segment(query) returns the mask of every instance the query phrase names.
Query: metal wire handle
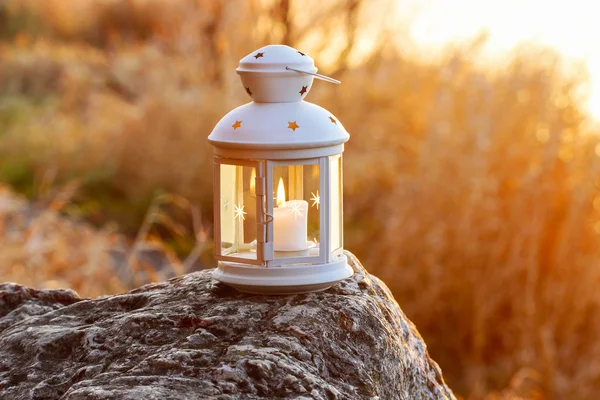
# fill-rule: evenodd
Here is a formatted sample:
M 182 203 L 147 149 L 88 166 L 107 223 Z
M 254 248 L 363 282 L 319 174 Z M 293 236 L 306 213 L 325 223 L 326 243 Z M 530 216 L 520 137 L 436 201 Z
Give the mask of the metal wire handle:
M 286 70 L 291 70 L 300 73 L 304 74 L 311 75 L 319 79 L 330 82 L 336 84 L 341 84 L 341 81 L 337 80 L 333 78 L 329 77 L 319 74 L 311 72 L 300 70 L 286 66 Z

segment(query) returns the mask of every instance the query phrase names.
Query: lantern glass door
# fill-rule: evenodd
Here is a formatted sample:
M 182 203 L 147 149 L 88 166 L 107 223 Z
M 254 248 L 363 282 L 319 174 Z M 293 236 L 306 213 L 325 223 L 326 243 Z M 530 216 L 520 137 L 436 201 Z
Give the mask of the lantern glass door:
M 304 163 L 292 165 L 279 163 L 275 163 L 272 167 L 272 191 L 273 239 L 274 259 L 295 259 L 299 257 L 318 257 L 321 253 L 321 235 L 322 209 L 320 201 L 321 191 L 321 166 L 318 159 Z
M 240 258 L 251 260 L 257 260 L 256 242 L 257 234 L 257 205 L 255 188 L 257 168 L 251 165 L 241 165 L 219 164 L 219 173 L 220 189 L 219 193 L 220 221 L 219 225 L 221 256 Z

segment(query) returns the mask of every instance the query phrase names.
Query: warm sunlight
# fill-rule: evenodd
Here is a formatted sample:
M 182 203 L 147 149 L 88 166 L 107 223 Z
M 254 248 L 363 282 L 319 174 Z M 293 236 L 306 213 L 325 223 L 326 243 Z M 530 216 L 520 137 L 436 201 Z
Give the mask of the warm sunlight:
M 519 43 L 532 42 L 548 46 L 557 50 L 569 60 L 585 62 L 590 73 L 590 80 L 588 110 L 596 119 L 600 119 L 600 47 L 597 42 L 600 35 L 600 25 L 598 21 L 598 3 L 586 0 L 558 1 L 530 0 L 403 0 L 398 2 L 399 19 L 403 21 L 402 26 L 407 26 L 409 35 L 415 46 L 439 49 L 446 43 L 471 39 L 485 30 L 489 35 L 485 51 L 491 57 L 510 50 Z
M 596 400 L 600 389 L 600 45 L 599 1 L 577 0 L 0 0 L 0 398 L 83 398 L 99 391 L 113 397 L 147 398 L 150 392 L 164 397 L 293 398 L 421 398 L 530 400 L 535 399 Z M 312 70 L 340 79 L 341 86 L 315 80 L 305 103 L 307 77 L 285 69 Z M 284 103 L 259 104 L 264 91 L 286 94 Z M 117 386 L 107 376 L 121 376 Z M 266 292 L 287 297 L 266 298 Z

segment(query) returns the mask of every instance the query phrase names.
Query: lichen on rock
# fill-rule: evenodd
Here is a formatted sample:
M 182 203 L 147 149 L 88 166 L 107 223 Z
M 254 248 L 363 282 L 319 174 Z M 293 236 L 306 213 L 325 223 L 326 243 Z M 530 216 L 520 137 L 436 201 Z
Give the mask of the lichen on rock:
M 440 369 L 429 357 L 424 343 L 414 326 L 402 312 L 384 283 L 367 273 L 355 257 L 347 253 L 355 275 L 323 292 L 284 296 L 269 296 L 242 294 L 211 279 L 211 269 L 144 286 L 124 294 L 94 299 L 80 299 L 73 291 L 48 291 L 28 289 L 12 284 L 0 284 L 0 398 L 13 399 L 280 399 L 454 399 L 452 392 L 444 383 Z

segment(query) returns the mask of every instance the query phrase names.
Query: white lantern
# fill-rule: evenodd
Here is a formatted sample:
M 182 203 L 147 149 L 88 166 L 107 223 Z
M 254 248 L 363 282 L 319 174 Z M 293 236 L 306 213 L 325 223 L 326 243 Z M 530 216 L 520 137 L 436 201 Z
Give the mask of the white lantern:
M 319 75 L 312 59 L 298 50 L 282 45 L 270 45 L 257 50 L 242 59 L 237 70 L 246 91 L 254 101 L 234 109 L 221 119 L 208 138 L 214 149 L 214 172 L 215 254 L 218 264 L 214 278 L 243 292 L 281 294 L 324 290 L 339 281 L 351 276 L 353 272 L 343 252 L 342 189 L 342 153 L 349 136 L 339 120 L 322 107 L 303 101 L 310 89 L 315 77 L 339 83 L 332 79 Z

